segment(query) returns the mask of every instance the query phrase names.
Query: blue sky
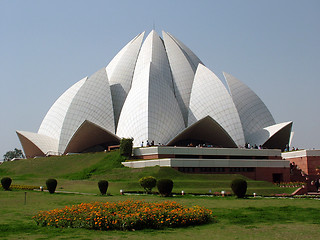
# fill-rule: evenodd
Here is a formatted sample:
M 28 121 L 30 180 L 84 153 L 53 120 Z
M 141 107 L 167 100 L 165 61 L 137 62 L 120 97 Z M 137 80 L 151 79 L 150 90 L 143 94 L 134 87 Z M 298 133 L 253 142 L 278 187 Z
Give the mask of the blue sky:
M 161 35 L 162 30 L 168 31 L 184 43 L 214 72 L 223 80 L 222 71 L 232 74 L 253 89 L 269 108 L 277 123 L 292 120 L 294 133 L 292 146 L 309 149 L 313 148 L 320 149 L 320 107 L 320 84 L 318 71 L 320 67 L 320 1 L 269 0 L 265 1 L 253 0 L 231 1 L 166 1 L 122 1 L 76 0 L 34 1 L 0 0 L 0 68 L 1 80 L 0 109 L 1 116 L 0 133 L 0 160 L 5 152 L 16 148 L 22 148 L 14 130 L 21 130 L 37 132 L 43 118 L 56 99 L 74 83 L 105 66 L 123 46 L 139 33 L 144 31 L 148 34 L 154 28 Z

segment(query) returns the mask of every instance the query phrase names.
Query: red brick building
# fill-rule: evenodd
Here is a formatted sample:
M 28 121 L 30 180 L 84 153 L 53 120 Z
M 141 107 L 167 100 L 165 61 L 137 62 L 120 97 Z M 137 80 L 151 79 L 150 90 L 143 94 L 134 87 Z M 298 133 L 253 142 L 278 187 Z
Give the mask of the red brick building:
M 300 151 L 295 151 L 282 153 L 282 158 L 289 161 L 294 166 L 296 166 L 302 170 L 304 174 L 310 178 L 315 178 L 320 177 L 320 150 L 298 150 Z
M 260 180 L 272 182 L 290 182 L 290 161 L 282 159 L 280 150 L 274 149 L 251 149 L 229 148 L 211 148 L 181 147 L 153 146 L 155 147 L 138 148 L 134 149 L 134 155 L 139 161 L 124 162 L 123 165 L 133 168 L 139 168 L 157 166 L 162 166 L 171 167 L 179 171 L 187 173 L 216 174 L 240 174 L 245 176 L 254 180 Z

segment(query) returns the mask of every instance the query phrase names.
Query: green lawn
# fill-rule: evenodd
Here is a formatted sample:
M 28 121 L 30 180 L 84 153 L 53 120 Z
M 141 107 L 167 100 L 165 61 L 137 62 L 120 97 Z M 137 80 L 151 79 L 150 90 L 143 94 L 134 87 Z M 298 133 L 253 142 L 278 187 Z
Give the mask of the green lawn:
M 174 182 L 174 192 L 196 193 L 221 192 L 222 190 L 231 192 L 230 185 L 231 181 L 235 178 L 243 177 L 239 175 L 215 174 L 186 174 L 167 167 L 152 167 L 140 169 L 132 169 L 123 167 L 121 161 L 126 160 L 119 155 L 118 150 L 110 153 L 91 153 L 67 156 L 43 158 L 30 159 L 11 162 L 6 162 L 0 166 L 0 177 L 9 176 L 14 180 L 12 184 L 33 185 L 38 186 L 45 185 L 45 181 L 49 178 L 56 178 L 58 181 L 58 190 L 93 193 L 99 193 L 97 186 L 97 182 L 102 179 L 109 181 L 109 187 L 108 192 L 114 195 L 119 193 L 120 189 L 127 191 L 139 191 L 143 190 L 137 181 L 142 177 L 147 176 L 153 176 L 158 179 L 163 178 L 171 178 Z M 256 193 L 259 195 L 265 195 L 286 193 L 291 194 L 296 188 L 280 188 L 268 182 L 250 180 L 246 179 L 248 183 L 248 194 Z
M 170 198 L 162 198 L 158 196 L 151 196 L 147 195 L 137 196 L 120 195 L 110 196 L 94 196 L 56 193 L 52 194 L 44 192 L 27 191 L 27 200 L 25 205 L 25 191 L 6 191 L 0 190 L 0 239 L 151 239 L 193 239 L 197 238 L 210 239 L 318 239 L 320 232 L 320 207 L 319 200 L 311 199 L 293 199 L 259 198 L 237 199 L 233 197 L 202 197 L 182 196 Z M 59 229 L 47 227 L 40 227 L 36 225 L 32 218 L 39 210 L 49 210 L 83 202 L 102 201 L 107 201 L 111 202 L 127 200 L 128 199 L 136 200 L 135 199 L 155 202 L 166 200 L 175 201 L 189 207 L 196 205 L 202 206 L 211 209 L 216 217 L 218 223 L 212 223 L 200 226 L 174 229 L 154 230 L 150 229 L 138 231 L 111 231 L 107 232 L 81 229 Z
M 231 181 L 235 178 L 243 177 L 239 175 L 199 174 L 184 174 L 173 169 L 156 167 L 140 169 L 131 169 L 123 167 L 120 163 L 125 159 L 116 152 L 104 153 L 86 154 L 58 157 L 30 159 L 3 163 L 0 167 L 0 178 L 8 176 L 13 179 L 12 184 L 45 186 L 45 181 L 49 178 L 56 178 L 58 182 L 57 191 L 66 191 L 86 193 L 93 193 L 97 195 L 85 195 L 60 193 L 50 194 L 46 192 L 13 190 L 9 191 L 0 190 L 0 239 L 158 239 L 249 239 L 319 239 L 320 233 L 320 201 L 315 199 L 299 199 L 257 198 L 237 199 L 233 197 L 192 196 L 187 193 L 202 193 L 226 191 L 231 191 L 230 186 Z M 31 217 L 41 210 L 50 210 L 84 202 L 103 201 L 122 201 L 126 199 L 152 201 L 172 200 L 190 207 L 196 205 L 211 209 L 216 217 L 217 222 L 199 226 L 184 228 L 157 230 L 150 229 L 138 231 L 111 231 L 107 232 L 81 229 L 61 229 L 37 226 Z M 171 178 L 174 183 L 174 192 L 186 191 L 187 195 L 168 198 L 162 198 L 156 195 L 120 195 L 119 190 L 138 191 L 144 190 L 139 186 L 138 180 L 142 177 L 151 175 L 157 178 Z M 248 184 L 247 194 L 251 196 L 254 191 L 259 195 L 267 195 L 293 192 L 296 188 L 280 188 L 268 182 L 247 180 Z M 97 183 L 101 179 L 109 180 L 108 196 L 100 196 Z M 27 196 L 25 205 L 25 191 Z

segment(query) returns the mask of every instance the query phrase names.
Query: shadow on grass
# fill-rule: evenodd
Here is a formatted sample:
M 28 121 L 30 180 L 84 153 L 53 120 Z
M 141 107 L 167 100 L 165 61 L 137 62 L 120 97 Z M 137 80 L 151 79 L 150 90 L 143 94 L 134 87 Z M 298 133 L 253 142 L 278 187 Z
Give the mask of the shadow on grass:
M 320 210 L 315 208 L 302 208 L 291 206 L 285 206 L 283 207 L 272 207 L 260 208 L 252 207 L 233 209 L 213 209 L 214 215 L 217 216 L 218 221 L 228 222 L 232 224 L 243 225 L 252 225 L 261 223 L 268 224 L 273 224 L 275 223 L 280 224 L 301 222 L 315 224 L 320 224 Z
M 40 228 L 34 224 L 30 223 L 29 224 L 17 221 L 18 222 L 16 222 L 9 224 L 0 224 L 0 237 L 6 237 L 13 234 L 26 233 L 24 234 L 31 233 L 35 233 L 33 232 Z

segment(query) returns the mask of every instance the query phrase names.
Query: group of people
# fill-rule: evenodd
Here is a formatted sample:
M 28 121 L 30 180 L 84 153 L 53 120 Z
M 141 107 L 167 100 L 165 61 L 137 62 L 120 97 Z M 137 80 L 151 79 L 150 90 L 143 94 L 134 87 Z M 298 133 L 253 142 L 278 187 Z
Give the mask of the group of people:
M 248 149 L 263 149 L 262 145 L 257 146 L 256 144 L 252 146 L 251 147 L 250 143 L 245 143 L 245 148 Z
M 300 149 L 298 148 L 292 147 L 290 150 L 290 146 L 287 144 L 285 149 L 283 150 L 286 152 L 293 151 L 297 151 Z
M 148 147 L 155 146 L 153 139 L 150 143 L 149 140 L 148 141 L 147 139 L 146 144 L 145 146 Z M 141 147 L 144 147 L 144 142 L 143 140 L 141 143 Z M 161 145 L 159 142 L 159 147 Z
M 319 178 L 315 180 L 314 183 L 315 186 L 317 190 L 317 192 L 319 192 L 320 184 L 320 178 Z
M 192 142 L 188 144 L 187 147 L 202 147 L 200 148 L 205 147 L 213 147 L 213 145 L 206 144 L 206 143 L 195 145 L 194 146 Z

